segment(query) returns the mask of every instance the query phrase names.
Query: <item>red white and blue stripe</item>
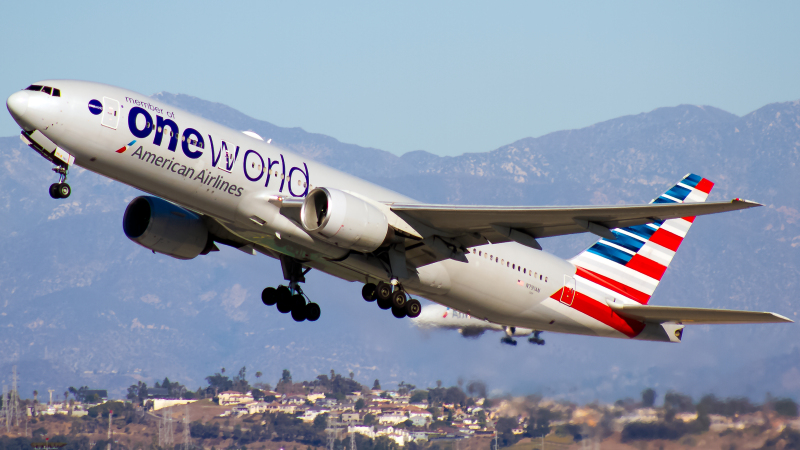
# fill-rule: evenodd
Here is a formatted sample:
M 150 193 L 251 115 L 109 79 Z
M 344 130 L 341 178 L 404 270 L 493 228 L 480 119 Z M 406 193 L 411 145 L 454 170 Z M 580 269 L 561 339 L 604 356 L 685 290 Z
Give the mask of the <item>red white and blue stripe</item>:
M 609 301 L 628 303 L 647 304 L 693 222 L 695 217 L 686 217 L 641 225 L 614 229 L 615 240 L 601 239 L 585 251 L 570 260 L 576 267 L 576 290 L 572 307 L 585 313 L 630 337 L 638 335 L 644 327 L 642 323 L 620 317 L 608 305 Z M 650 203 L 682 203 L 705 202 L 714 184 L 696 174 L 688 174 L 679 182 Z M 563 292 L 557 291 L 551 298 L 560 299 Z

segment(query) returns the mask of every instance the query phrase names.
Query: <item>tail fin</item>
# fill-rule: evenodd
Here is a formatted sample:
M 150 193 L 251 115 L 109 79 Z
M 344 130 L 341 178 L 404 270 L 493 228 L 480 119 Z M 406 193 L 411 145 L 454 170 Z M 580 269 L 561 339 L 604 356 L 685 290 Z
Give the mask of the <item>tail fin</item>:
M 630 303 L 628 299 L 643 305 L 647 304 L 683 239 L 694 221 L 694 216 L 635 226 L 613 229 L 616 240 L 601 239 L 585 251 L 570 260 L 577 268 L 578 290 L 596 299 L 613 298 L 624 303 Z M 698 175 L 688 174 L 680 182 L 650 203 L 680 203 L 705 202 L 714 184 Z

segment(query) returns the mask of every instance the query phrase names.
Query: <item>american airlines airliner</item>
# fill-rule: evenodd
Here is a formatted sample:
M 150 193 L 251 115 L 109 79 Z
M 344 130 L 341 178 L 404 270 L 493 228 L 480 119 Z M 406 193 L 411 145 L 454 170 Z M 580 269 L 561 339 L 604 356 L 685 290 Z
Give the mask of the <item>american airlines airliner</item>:
M 132 91 L 108 85 L 74 80 L 43 80 L 10 95 L 6 108 L 21 129 L 21 140 L 53 164 L 58 180 L 49 187 L 50 198 L 69 198 L 72 188 L 66 183 L 71 167 L 78 166 L 149 193 L 131 200 L 121 221 L 127 238 L 151 251 L 186 260 L 217 251 L 219 244 L 279 259 L 286 285 L 264 288 L 261 301 L 300 322 L 320 319 L 320 306 L 306 297 L 300 285 L 312 268 L 352 282 L 363 282 L 362 297 L 399 318 L 420 316 L 422 305 L 416 297 L 428 299 L 493 329 L 501 328 L 509 339 L 543 331 L 680 343 L 685 324 L 760 323 L 792 322 L 775 313 L 657 306 L 649 301 L 696 216 L 761 206 L 751 201 L 705 202 L 714 184 L 696 173 L 685 175 L 647 205 L 555 207 L 527 206 L 514 207 L 425 204 L 288 151 L 254 133 L 231 129 Z M 568 261 L 542 251 L 538 238 L 590 232 L 600 240 Z

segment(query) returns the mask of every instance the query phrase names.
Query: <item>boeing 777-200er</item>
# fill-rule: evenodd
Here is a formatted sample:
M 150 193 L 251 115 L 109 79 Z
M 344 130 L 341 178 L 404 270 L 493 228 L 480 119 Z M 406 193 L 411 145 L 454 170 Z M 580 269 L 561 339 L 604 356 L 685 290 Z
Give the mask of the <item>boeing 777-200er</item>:
M 729 202 L 705 202 L 714 183 L 690 173 L 648 205 L 558 207 L 514 207 L 425 204 L 285 150 L 251 132 L 233 130 L 137 93 L 108 85 L 72 80 L 40 81 L 8 97 L 7 109 L 22 129 L 21 139 L 54 165 L 60 181 L 50 186 L 51 198 L 66 198 L 71 194 L 66 179 L 73 164 L 153 194 L 132 199 L 124 214 L 122 227 L 127 237 L 146 248 L 179 259 L 190 259 L 217 250 L 216 244 L 225 244 L 251 254 L 260 253 L 280 260 L 286 285 L 264 289 L 261 300 L 298 321 L 319 319 L 320 307 L 307 299 L 300 287 L 308 270 L 316 269 L 346 280 L 364 282 L 363 297 L 399 318 L 419 316 L 422 305 L 408 295 L 423 297 L 477 319 L 501 325 L 513 336 L 520 329 L 679 343 L 685 324 L 792 322 L 774 313 L 659 306 L 647 304 L 696 216 L 750 208 L 759 204 L 737 198 Z M 591 248 L 566 261 L 543 251 L 536 239 L 585 232 L 601 237 Z

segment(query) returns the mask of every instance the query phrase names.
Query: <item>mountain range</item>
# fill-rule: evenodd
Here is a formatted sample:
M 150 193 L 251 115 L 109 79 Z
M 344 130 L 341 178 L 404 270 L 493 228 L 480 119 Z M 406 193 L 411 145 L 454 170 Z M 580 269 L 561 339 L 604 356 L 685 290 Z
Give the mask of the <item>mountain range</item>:
M 21 393 L 86 385 L 123 396 L 126 387 L 139 379 L 151 383 L 166 376 L 193 389 L 205 385 L 204 377 L 225 368 L 264 372 L 264 381 L 276 383 L 283 369 L 290 369 L 296 381 L 330 371 L 354 372 L 357 380 L 370 385 L 377 377 L 385 388 L 405 380 L 421 387 L 482 379 L 493 393 L 536 393 L 582 401 L 636 396 L 647 386 L 663 393 L 672 388 L 690 394 L 745 395 L 760 399 L 764 394 L 800 396 L 800 328 L 796 325 L 688 326 L 682 343 L 675 345 L 544 333 L 547 344 L 541 348 L 521 340 L 517 347 L 501 345 L 497 334 L 467 340 L 454 332 L 420 330 L 360 299 L 360 286 L 311 271 L 304 290 L 322 306 L 322 318 L 316 323 L 297 323 L 260 303 L 260 290 L 283 282 L 278 262 L 262 256 L 251 256 L 230 248 L 186 262 L 151 253 L 127 240 L 120 227 L 124 208 L 140 192 L 77 167 L 70 175 L 73 196 L 59 202 L 48 197 L 47 188 L 56 178 L 48 164 L 14 136 L 0 139 L 0 212 L 0 382 L 10 384 L 11 365 L 19 366 Z M 283 128 L 247 116 L 227 106 L 184 95 L 161 92 L 152 97 L 236 129 L 253 131 L 279 146 L 426 202 L 467 204 L 544 205 L 647 203 L 690 171 L 716 182 L 710 202 L 740 197 L 764 203 L 763 208 L 698 218 L 650 302 L 654 304 L 773 311 L 796 320 L 800 254 L 800 184 L 798 166 L 800 142 L 800 101 L 770 104 L 742 117 L 708 106 L 681 105 L 614 119 L 587 127 L 518 140 L 492 151 L 444 158 L 419 149 L 400 156 L 294 128 Z M 593 243 L 592 235 L 543 239 L 544 250 L 567 257 Z

